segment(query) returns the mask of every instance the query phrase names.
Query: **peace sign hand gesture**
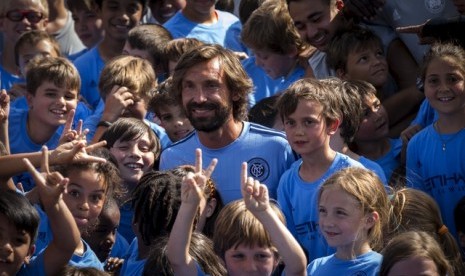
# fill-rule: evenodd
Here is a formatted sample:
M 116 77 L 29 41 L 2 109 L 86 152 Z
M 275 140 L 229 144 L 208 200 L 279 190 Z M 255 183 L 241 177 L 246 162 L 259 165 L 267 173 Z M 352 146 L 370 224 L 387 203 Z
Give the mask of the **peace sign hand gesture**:
M 268 190 L 266 185 L 260 183 L 259 181 L 247 176 L 247 162 L 243 162 L 241 168 L 241 190 L 244 202 L 248 210 L 249 210 L 255 215 L 260 212 L 265 211 L 269 208 L 269 197 Z

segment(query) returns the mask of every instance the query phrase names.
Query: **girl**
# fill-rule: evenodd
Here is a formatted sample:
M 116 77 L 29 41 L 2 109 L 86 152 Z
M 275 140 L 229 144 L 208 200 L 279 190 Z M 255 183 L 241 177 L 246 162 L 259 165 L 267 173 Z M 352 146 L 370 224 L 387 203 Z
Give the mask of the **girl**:
M 425 57 L 421 74 L 424 85 L 424 93 L 431 106 L 438 113 L 438 119 L 418 133 L 409 141 L 407 148 L 406 174 L 409 186 L 423 191 L 432 196 L 439 206 L 444 223 L 457 239 L 453 214 L 454 208 L 465 194 L 464 183 L 461 179 L 465 177 L 465 162 L 463 158 L 465 151 L 465 49 L 452 44 L 434 44 Z
M 120 175 L 123 181 L 123 186 L 126 192 L 123 196 L 120 206 L 121 219 L 118 230 L 126 240 L 130 243 L 135 236 L 132 226 L 134 212 L 128 204 L 123 204 L 137 186 L 143 174 L 152 170 L 157 166 L 159 153 L 161 148 L 159 140 L 150 127 L 141 120 L 133 118 L 120 118 L 111 125 L 102 135 L 101 140 L 107 141 L 107 147 L 114 158 L 120 171 Z
M 435 239 L 425 232 L 409 231 L 399 235 L 390 241 L 383 251 L 383 261 L 380 270 L 380 276 L 411 275 L 435 275 L 439 276 L 456 275 L 464 275 L 462 274 L 453 274 L 452 270 L 439 245 Z
M 393 208 L 391 219 L 391 227 L 390 236 L 394 238 L 401 233 L 409 231 L 424 231 L 434 238 L 441 247 L 447 260 L 451 265 L 455 275 L 465 275 L 465 267 L 462 261 L 460 250 L 455 239 L 443 222 L 439 208 L 437 204 L 431 196 L 419 190 L 410 188 L 405 188 L 397 191 L 390 197 Z
M 69 182 L 66 190 L 63 195 L 63 200 L 70 211 L 74 219 L 81 234 L 89 230 L 90 226 L 95 224 L 105 202 L 107 197 L 116 195 L 120 193 L 119 188 L 120 181 L 117 169 L 111 162 L 88 162 L 86 163 L 78 163 L 68 164 L 57 167 L 57 171 L 65 177 L 69 178 Z M 94 267 L 103 270 L 103 266 L 88 244 L 81 238 L 79 244 L 76 248 L 70 262 L 70 265 L 77 266 Z M 53 237 L 47 217 L 41 207 L 37 207 L 39 213 L 41 217 L 38 238 L 36 244 L 37 252 L 39 252 L 49 244 Z M 101 149 L 93 152 L 92 155 L 107 159 L 111 156 L 106 149 Z
M 382 257 L 379 253 L 372 251 L 372 248 L 381 248 L 383 239 L 382 233 L 388 220 L 389 207 L 388 197 L 382 183 L 374 173 L 365 169 L 353 167 L 344 169 L 335 173 L 323 183 L 320 189 L 318 198 L 319 218 L 319 228 L 329 245 L 336 248 L 336 254 L 316 259 L 310 263 L 307 269 L 308 275 L 350 275 L 356 273 L 366 275 L 375 275 L 380 267 Z

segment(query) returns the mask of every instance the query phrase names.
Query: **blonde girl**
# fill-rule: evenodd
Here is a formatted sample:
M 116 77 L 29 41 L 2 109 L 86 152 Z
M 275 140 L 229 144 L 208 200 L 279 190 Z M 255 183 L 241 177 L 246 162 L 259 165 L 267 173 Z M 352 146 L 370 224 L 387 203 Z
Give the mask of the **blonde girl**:
M 380 179 L 372 172 L 362 168 L 351 167 L 341 170 L 334 174 L 324 182 L 320 189 L 318 197 L 319 227 L 322 234 L 330 246 L 336 248 L 336 254 L 316 259 L 310 263 L 307 269 L 308 275 L 349 275 L 363 272 L 367 275 L 374 275 L 379 269 L 382 258 L 380 254 L 372 250 L 381 248 L 383 241 L 383 231 L 388 222 L 389 206 L 388 196 Z

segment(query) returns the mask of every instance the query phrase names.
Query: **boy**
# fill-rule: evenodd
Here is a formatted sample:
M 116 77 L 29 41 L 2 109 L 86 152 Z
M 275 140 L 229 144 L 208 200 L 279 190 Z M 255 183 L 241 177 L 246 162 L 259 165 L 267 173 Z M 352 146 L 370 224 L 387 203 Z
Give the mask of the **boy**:
M 65 124 L 70 112 L 76 109 L 80 85 L 80 80 L 78 72 L 71 62 L 64 58 L 58 57 L 46 57 L 39 59 L 35 59 L 36 64 L 32 64 L 26 75 L 26 87 L 27 93 L 26 98 L 29 108 L 28 110 L 22 109 L 11 109 L 9 119 L 9 133 L 11 153 L 17 153 L 34 152 L 39 151 L 43 144 L 52 149 L 58 145 L 60 134 L 59 127 Z M 21 180 L 23 187 L 27 190 L 32 189 L 32 183 L 27 183 Z
M 3 38 L 3 44 L 0 65 L 0 88 L 8 91 L 14 83 L 22 82 L 23 81 L 19 74 L 15 61 L 14 48 L 16 42 L 21 34 L 27 30 L 45 30 L 45 28 L 48 16 L 48 4 L 47 0 L 3 0 L 0 6 L 0 32 L 2 32 Z
M 330 78 L 321 80 L 322 83 L 326 83 L 334 93 L 340 97 L 339 101 L 341 109 L 341 123 L 335 135 L 331 136 L 330 145 L 332 149 L 342 153 L 359 162 L 366 168 L 376 173 L 384 185 L 387 185 L 387 180 L 383 170 L 377 163 L 363 156 L 358 155 L 349 148 L 349 144 L 353 141 L 355 135 L 359 128 L 362 118 L 364 110 L 357 81 L 343 81 L 343 82 L 336 78 Z
M 384 52 L 384 48 L 379 37 L 369 30 L 362 28 L 356 28 L 340 34 L 334 37 L 329 46 L 327 53 L 327 57 L 328 65 L 336 71 L 336 75 L 342 79 L 347 80 L 360 80 L 369 82 L 377 89 L 377 97 L 382 101 L 385 106 L 389 116 L 391 137 L 395 137 L 399 136 L 400 132 L 408 126 L 413 117 L 416 113 L 423 97 L 423 93 L 418 93 L 416 86 L 411 86 L 405 89 L 399 90 L 397 86 L 389 74 L 390 70 Z
M 271 0 L 265 2 L 256 10 L 252 14 L 243 27 L 241 37 L 244 44 L 253 52 L 254 56 L 243 61 L 244 68 L 252 79 L 254 84 L 254 92 L 251 96 L 251 104 L 252 106 L 257 102 L 266 97 L 272 96 L 276 93 L 285 89 L 292 83 L 305 75 L 305 70 L 299 63 L 298 55 L 307 49 L 294 26 L 286 6 L 278 1 Z
M 186 0 L 186 4 L 184 8 L 178 12 L 169 20 L 162 25 L 172 33 L 173 38 L 190 37 L 196 38 L 206 43 L 212 43 L 217 44 L 236 52 L 247 52 L 246 48 L 242 43 L 240 39 L 241 25 L 238 18 L 233 14 L 215 9 L 215 5 L 216 1 L 210 1 L 200 4 L 193 0 Z
M 171 94 L 171 78 L 169 78 L 162 83 L 161 83 L 158 89 L 158 93 L 149 101 L 149 110 L 155 113 L 160 122 L 160 126 L 164 128 L 168 136 L 173 143 L 185 137 L 194 129 L 185 114 L 182 108 L 176 100 Z
M 341 116 L 338 98 L 327 86 L 314 79 L 306 78 L 297 81 L 289 87 L 279 99 L 276 106 L 283 121 L 287 138 L 293 150 L 301 156 L 282 176 L 278 188 L 278 201 L 286 218 L 287 226 L 290 231 L 299 242 L 306 252 L 309 262 L 317 258 L 329 255 L 330 251 L 326 242 L 318 228 L 317 192 L 321 184 L 335 172 L 343 168 L 351 166 L 363 167 L 361 164 L 345 155 L 330 149 L 330 138 L 338 131 Z
M 67 0 L 67 8 L 71 11 L 74 24 L 74 29 L 77 35 L 82 42 L 86 48 L 83 50 L 68 57 L 73 61 L 96 45 L 103 39 L 104 35 L 104 31 L 102 27 L 102 20 L 95 11 L 94 3 L 90 0 Z
M 368 82 L 355 80 L 351 82 L 356 86 L 363 103 L 364 112 L 360 124 L 359 128 L 355 135 L 351 148 L 358 154 L 376 162 L 381 166 L 389 183 L 391 183 L 391 176 L 398 176 L 394 172 L 400 165 L 400 155 L 402 147 L 402 141 L 399 139 L 393 139 L 389 138 L 389 120 L 388 115 L 384 107 L 376 96 L 376 88 Z
M 120 117 L 131 117 L 144 120 L 147 114 L 147 104 L 155 91 L 157 83 L 152 66 L 147 60 L 131 56 L 120 56 L 106 64 L 100 77 L 99 85 L 100 95 L 103 100 L 104 104 L 102 112 L 96 112 L 84 122 L 84 128 L 90 129 L 88 139 L 97 142 L 105 130 Z M 162 147 L 166 147 L 171 142 L 164 131 L 160 126 L 145 120 L 155 132 L 160 140 Z
M 96 46 L 75 60 L 75 64 L 80 74 L 82 81 L 82 87 L 81 91 L 82 95 L 89 105 L 95 110 L 101 100 L 97 87 L 100 74 L 106 62 L 115 57 L 121 55 L 125 43 L 130 29 L 131 29 L 139 24 L 146 6 L 146 1 L 140 0 L 124 0 L 120 1 L 100 0 L 95 1 L 98 16 L 102 19 L 102 27 L 105 33 L 103 40 Z
M 165 56 L 165 50 L 166 46 L 172 39 L 171 35 L 163 26 L 156 24 L 143 24 L 135 27 L 129 31 L 127 40 L 123 49 L 123 54 L 125 54 L 143 58 L 149 61 L 152 65 L 159 81 L 163 81 L 167 75 L 168 69 L 168 63 Z

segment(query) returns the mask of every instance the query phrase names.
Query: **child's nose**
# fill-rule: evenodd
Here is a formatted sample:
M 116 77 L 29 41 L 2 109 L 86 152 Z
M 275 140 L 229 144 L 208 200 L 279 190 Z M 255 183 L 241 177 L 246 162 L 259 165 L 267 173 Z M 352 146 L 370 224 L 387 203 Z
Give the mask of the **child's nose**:
M 247 260 L 245 263 L 245 269 L 243 269 L 247 272 L 252 272 L 257 271 L 257 266 L 254 260 Z

